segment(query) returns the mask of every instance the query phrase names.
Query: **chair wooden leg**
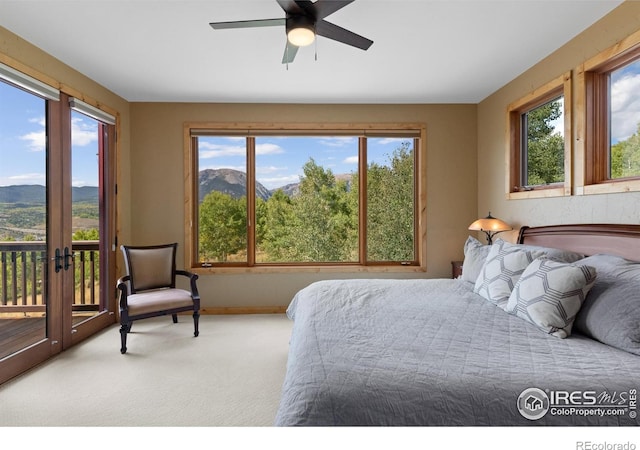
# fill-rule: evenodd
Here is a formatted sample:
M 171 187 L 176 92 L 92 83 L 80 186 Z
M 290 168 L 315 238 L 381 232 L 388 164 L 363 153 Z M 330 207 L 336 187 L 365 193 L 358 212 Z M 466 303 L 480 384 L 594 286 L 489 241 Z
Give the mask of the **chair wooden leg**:
M 172 314 L 173 323 L 178 323 L 178 315 L 176 314 Z
M 199 311 L 195 310 L 193 314 L 194 326 L 194 335 L 196 338 L 199 334 L 199 315 L 200 317 Z
M 120 329 L 121 341 L 121 354 L 125 354 L 127 350 L 126 344 L 127 338 L 127 333 L 130 331 L 131 327 L 131 323 L 125 323 L 123 324 L 122 324 Z

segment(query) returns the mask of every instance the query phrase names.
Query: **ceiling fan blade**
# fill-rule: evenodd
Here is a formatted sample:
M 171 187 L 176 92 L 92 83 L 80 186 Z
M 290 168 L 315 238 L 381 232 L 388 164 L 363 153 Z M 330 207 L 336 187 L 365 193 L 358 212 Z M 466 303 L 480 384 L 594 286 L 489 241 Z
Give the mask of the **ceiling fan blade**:
M 322 19 L 344 7 L 353 2 L 355 0 L 346 0 L 342 1 L 338 0 L 317 0 L 313 5 L 316 12 L 316 16 L 315 16 L 318 20 Z
M 367 50 L 374 42 L 357 34 L 338 26 L 324 20 L 321 20 L 316 23 L 316 34 L 340 42 L 365 50 Z
M 292 0 L 276 0 L 281 7 L 287 14 L 296 15 L 305 14 L 306 10 L 297 4 L 301 2 L 299 2 Z M 309 1 L 308 3 L 313 3 Z
M 282 26 L 286 24 L 286 19 L 282 18 L 277 19 L 272 19 L 250 20 L 241 21 L 221 22 L 214 22 L 210 23 L 211 27 L 216 30 L 223 29 L 246 28 L 262 27 L 275 26 Z
M 283 64 L 285 64 L 292 63 L 295 57 L 299 47 L 292 44 L 287 40 L 287 42 L 283 56 L 282 63 Z

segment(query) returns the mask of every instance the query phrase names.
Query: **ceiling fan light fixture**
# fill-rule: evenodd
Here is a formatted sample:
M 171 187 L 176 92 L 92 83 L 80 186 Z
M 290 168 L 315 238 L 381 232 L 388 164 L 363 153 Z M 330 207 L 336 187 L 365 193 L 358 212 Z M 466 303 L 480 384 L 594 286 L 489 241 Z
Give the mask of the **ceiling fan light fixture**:
M 314 31 L 308 28 L 302 27 L 297 27 L 299 28 L 294 28 L 288 31 L 287 36 L 289 42 L 294 45 L 300 47 L 307 46 L 313 43 L 315 39 L 315 35 Z
M 304 16 L 293 16 L 286 19 L 286 26 L 287 38 L 290 43 L 298 47 L 302 47 L 307 46 L 313 43 L 315 39 L 315 26 L 314 22 L 311 18 Z

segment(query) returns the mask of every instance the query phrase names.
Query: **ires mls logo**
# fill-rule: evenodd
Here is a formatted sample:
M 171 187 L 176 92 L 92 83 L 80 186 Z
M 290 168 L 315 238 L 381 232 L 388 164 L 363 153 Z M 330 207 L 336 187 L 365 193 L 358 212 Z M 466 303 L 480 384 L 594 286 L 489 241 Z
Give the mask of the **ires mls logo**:
M 521 415 L 529 420 L 537 420 L 543 417 L 548 413 L 555 416 L 596 416 L 600 417 L 611 416 L 627 416 L 631 419 L 637 418 L 637 389 L 631 389 L 627 391 L 600 392 L 589 390 L 577 390 L 573 391 L 559 390 L 543 390 L 536 388 L 527 388 L 517 398 L 517 408 Z
M 517 403 L 517 408 L 522 416 L 530 420 L 538 420 L 546 415 L 550 406 L 550 400 L 546 393 L 540 389 L 536 388 L 528 388 L 523 391 L 518 398 Z

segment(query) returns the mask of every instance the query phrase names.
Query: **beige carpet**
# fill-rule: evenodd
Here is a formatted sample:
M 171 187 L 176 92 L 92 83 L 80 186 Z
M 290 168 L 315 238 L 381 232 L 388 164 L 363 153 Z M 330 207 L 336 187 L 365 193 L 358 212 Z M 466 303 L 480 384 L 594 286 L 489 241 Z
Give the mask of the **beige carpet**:
M 172 324 L 170 318 L 157 318 L 135 323 L 125 356 L 119 353 L 119 326 L 113 326 L 22 376 L 0 386 L 0 426 L 4 441 L 29 442 L 33 448 L 65 448 L 84 444 L 102 450 L 122 445 L 158 449 L 216 446 L 288 450 L 356 447 L 374 449 L 405 448 L 452 448 L 506 450 L 537 450 L 543 447 L 582 449 L 575 441 L 610 442 L 640 442 L 639 430 L 627 429 L 517 428 L 346 428 L 286 429 L 270 427 L 274 421 L 285 371 L 292 322 L 283 315 L 201 316 L 200 337 L 193 338 L 192 320 L 181 316 L 179 324 Z M 100 426 L 123 426 L 104 436 L 95 428 Z M 25 426 L 54 428 L 24 429 Z M 176 426 L 196 428 L 176 430 Z
M 0 408 L 1 426 L 17 427 L 24 426 L 242 426 L 270 426 L 274 421 L 285 371 L 292 322 L 283 315 L 247 315 L 201 316 L 199 337 L 194 338 L 192 319 L 181 315 L 179 324 L 173 324 L 169 316 L 136 322 L 128 339 L 128 353 L 122 356 L 119 351 L 120 339 L 118 326 L 112 326 L 27 373 L 0 386 Z

